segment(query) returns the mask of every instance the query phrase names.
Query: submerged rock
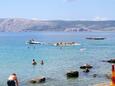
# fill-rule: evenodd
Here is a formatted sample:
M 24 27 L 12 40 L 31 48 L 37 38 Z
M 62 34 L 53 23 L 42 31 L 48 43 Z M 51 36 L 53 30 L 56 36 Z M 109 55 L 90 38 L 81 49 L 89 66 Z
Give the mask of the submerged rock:
M 94 79 L 96 76 L 97 78 L 97 74 L 93 74 Z
M 87 67 L 83 72 L 87 73 L 90 72 L 90 71 Z
M 79 77 L 79 72 L 77 71 L 69 71 L 71 72 L 67 72 L 66 74 L 68 78 L 72 78 Z
M 38 77 L 40 78 L 35 78 L 30 80 L 29 82 L 33 84 L 37 83 L 41 83 L 46 81 L 46 78 L 44 77 Z

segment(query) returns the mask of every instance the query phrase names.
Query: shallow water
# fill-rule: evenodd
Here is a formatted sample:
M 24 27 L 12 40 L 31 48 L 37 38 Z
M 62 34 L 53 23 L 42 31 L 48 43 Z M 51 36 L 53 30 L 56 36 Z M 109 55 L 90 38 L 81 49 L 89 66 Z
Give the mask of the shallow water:
M 20 86 L 91 86 L 98 83 L 103 82 L 108 82 L 111 80 L 106 79 L 105 74 L 109 72 L 111 72 L 111 64 L 100 61 L 103 60 L 110 59 L 115 57 L 115 36 L 114 32 L 88 32 L 76 33 L 52 32 L 31 33 L 27 32 L 28 33 L 0 33 L 0 82 L 0 86 L 6 86 L 7 79 L 10 74 L 14 72 L 17 74 L 20 84 Z M 63 47 L 62 48 L 54 46 L 47 44 L 50 43 L 58 42 L 61 41 L 73 41 L 78 42 L 81 44 L 77 46 L 73 46 Z M 28 79 L 29 80 L 35 77 L 40 77 L 38 76 L 43 76 L 47 77 L 47 78 L 46 82 L 38 85 L 39 84 L 35 84 L 33 85 L 28 83 Z M 65 73 L 71 70 L 77 70 L 81 73 L 80 74 L 79 78 L 71 79 L 67 79 L 65 75 Z M 86 74 L 82 72 L 79 67 L 85 63 L 89 63 L 94 66 L 93 69 L 91 69 L 90 73 Z M 25 42 L 33 38 L 38 41 L 46 43 L 43 45 L 29 45 L 25 44 Z M 106 39 L 104 40 L 88 40 L 84 38 L 88 37 L 106 37 Z M 31 63 L 33 58 L 36 59 L 37 63 L 39 63 L 35 66 L 32 66 Z M 40 65 L 40 60 L 44 60 L 44 65 Z M 92 74 L 98 74 L 98 77 L 94 78 L 93 78 Z

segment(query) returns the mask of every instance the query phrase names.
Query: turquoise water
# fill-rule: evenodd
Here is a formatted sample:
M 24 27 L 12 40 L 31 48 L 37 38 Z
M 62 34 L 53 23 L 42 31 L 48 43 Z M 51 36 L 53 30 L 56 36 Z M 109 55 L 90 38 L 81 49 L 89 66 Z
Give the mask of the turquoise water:
M 94 32 L 70 33 L 58 32 L 60 33 L 52 32 L 42 32 L 40 33 L 0 33 L 0 86 L 6 86 L 7 79 L 10 74 L 15 72 L 17 74 L 19 81 L 20 86 L 91 86 L 98 83 L 104 82 L 108 82 L 111 81 L 107 79 L 104 75 L 111 71 L 111 64 L 100 61 L 103 60 L 110 59 L 115 57 L 115 36 L 114 32 Z M 81 43 L 79 44 L 81 45 L 74 46 L 62 47 L 62 48 L 54 46 L 47 44 L 50 43 L 58 42 L 60 41 L 73 41 Z M 47 79 L 45 83 L 32 85 L 27 81 L 35 77 L 39 77 L 40 76 L 45 76 Z M 71 70 L 77 70 L 81 73 L 80 74 L 79 78 L 73 79 L 67 79 L 65 73 Z M 91 69 L 90 73 L 86 74 L 82 72 L 79 67 L 85 63 L 89 63 L 89 64 L 93 65 L 93 69 Z M 33 38 L 38 41 L 46 43 L 43 45 L 28 45 L 24 43 L 31 38 Z M 89 37 L 96 37 L 94 36 L 105 37 L 107 38 L 104 40 L 88 40 L 84 38 Z M 31 64 L 33 57 L 39 63 L 35 66 L 32 66 Z M 44 65 L 40 65 L 40 60 L 44 60 Z M 98 74 L 97 78 L 93 78 L 92 74 Z M 83 49 L 83 51 L 79 50 Z

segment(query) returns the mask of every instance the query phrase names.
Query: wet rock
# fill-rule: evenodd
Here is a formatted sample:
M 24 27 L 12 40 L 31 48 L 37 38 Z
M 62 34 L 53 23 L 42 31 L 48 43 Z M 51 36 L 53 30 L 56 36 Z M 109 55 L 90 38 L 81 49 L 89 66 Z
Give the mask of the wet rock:
M 35 78 L 30 80 L 29 82 L 33 84 L 37 83 L 41 83 L 46 81 L 46 78 L 44 77 L 38 77 L 40 78 Z
M 79 77 L 79 72 L 77 71 L 69 71 L 71 72 L 67 72 L 66 74 L 68 78 L 73 78 L 71 77 L 75 78 L 73 77 Z
M 92 66 L 88 64 L 84 64 L 84 65 L 79 67 L 82 69 L 87 69 L 85 68 L 89 69 L 93 67 L 94 66 Z

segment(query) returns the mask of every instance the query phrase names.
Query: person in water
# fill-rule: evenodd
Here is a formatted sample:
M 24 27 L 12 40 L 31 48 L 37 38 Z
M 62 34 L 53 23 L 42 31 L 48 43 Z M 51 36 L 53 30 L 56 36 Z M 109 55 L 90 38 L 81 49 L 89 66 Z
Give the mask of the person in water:
M 7 84 L 9 86 L 19 86 L 17 77 L 15 73 L 14 73 L 10 75 L 8 79 Z
M 44 63 L 43 59 L 42 61 L 41 59 L 41 65 L 45 64 Z
M 36 65 L 37 63 L 34 58 L 32 61 L 32 65 Z

